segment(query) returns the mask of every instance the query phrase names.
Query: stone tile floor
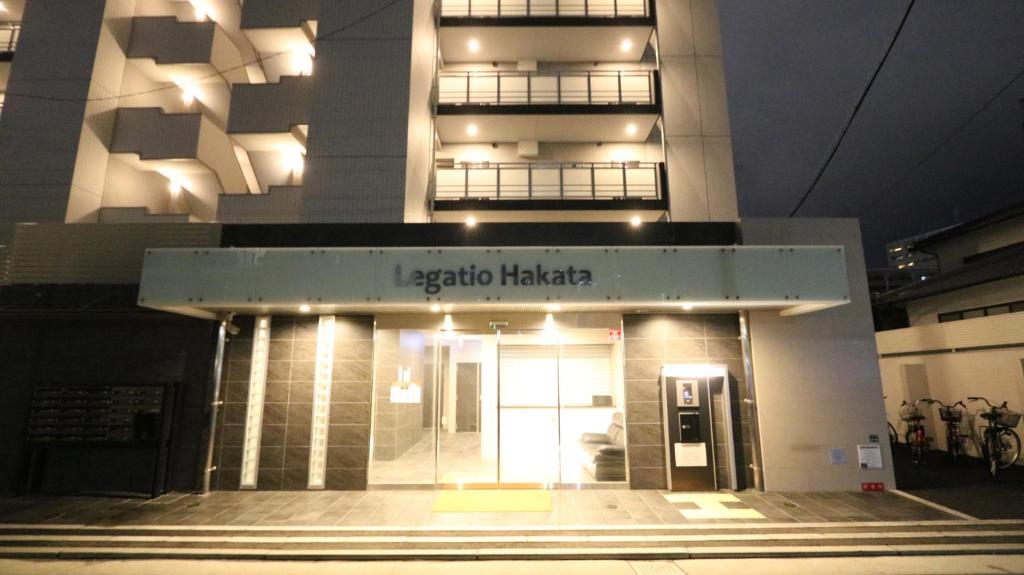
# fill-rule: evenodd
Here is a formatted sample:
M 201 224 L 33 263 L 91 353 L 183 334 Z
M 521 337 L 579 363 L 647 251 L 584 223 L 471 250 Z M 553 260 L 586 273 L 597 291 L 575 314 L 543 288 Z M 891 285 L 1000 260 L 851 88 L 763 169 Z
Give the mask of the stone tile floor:
M 914 521 L 955 519 L 955 517 L 893 493 L 764 493 L 748 491 L 735 493 L 737 500 L 726 507 L 757 510 L 764 519 L 689 519 L 658 490 L 552 490 L 553 510 L 549 512 L 487 513 L 432 513 L 435 491 L 426 490 L 339 492 L 215 492 L 205 497 L 189 493 L 171 493 L 152 500 L 78 496 L 56 497 L 38 496 L 0 499 L 0 523 L 35 524 L 125 525 L 328 526 L 405 527 L 596 526 L 608 526 L 736 523 Z

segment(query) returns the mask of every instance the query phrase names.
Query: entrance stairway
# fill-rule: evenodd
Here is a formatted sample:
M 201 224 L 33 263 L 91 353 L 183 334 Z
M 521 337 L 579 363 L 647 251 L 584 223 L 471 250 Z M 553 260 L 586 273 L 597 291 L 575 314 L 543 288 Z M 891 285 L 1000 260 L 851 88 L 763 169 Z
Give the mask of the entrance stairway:
M 81 559 L 242 559 L 265 560 L 385 560 L 408 559 L 453 560 L 508 559 L 700 559 L 709 558 L 1009 554 L 1024 554 L 1024 520 L 950 521 L 843 523 L 710 524 L 666 527 L 551 527 L 401 528 L 161 526 L 0 525 L 0 558 Z

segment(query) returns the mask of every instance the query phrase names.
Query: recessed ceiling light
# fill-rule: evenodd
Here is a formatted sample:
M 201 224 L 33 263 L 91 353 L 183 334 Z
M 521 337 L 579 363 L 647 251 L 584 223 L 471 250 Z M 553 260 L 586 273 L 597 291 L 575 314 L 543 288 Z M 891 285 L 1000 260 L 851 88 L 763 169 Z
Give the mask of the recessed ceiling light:
M 638 127 L 635 123 L 631 123 L 626 126 L 625 130 L 627 134 L 631 136 L 636 135 L 638 131 Z
M 309 313 L 311 310 L 311 306 L 307 304 L 301 304 L 299 308 L 299 312 L 302 313 Z
M 171 194 L 175 196 L 179 194 L 182 190 L 182 185 L 179 181 L 171 179 L 169 183 L 168 189 Z
M 629 52 L 633 47 L 633 43 L 631 39 L 627 38 L 623 40 L 620 45 L 621 52 Z
M 631 218 L 630 223 L 632 227 L 640 227 L 642 224 L 642 219 L 639 215 L 635 215 Z
M 442 307 L 438 304 L 432 304 L 430 308 L 431 312 L 436 313 L 440 312 Z
M 478 125 L 474 124 L 469 124 L 466 129 L 467 134 L 470 136 L 474 136 L 478 135 L 479 131 Z
M 477 219 L 473 216 L 468 216 L 465 220 L 465 225 L 470 228 L 476 227 L 477 223 Z
M 681 306 L 684 311 L 690 311 L 694 309 L 694 305 L 691 303 L 685 303 Z
M 480 42 L 476 39 L 470 39 L 468 42 L 468 47 L 471 53 L 478 53 L 481 47 Z
M 561 310 L 561 305 L 559 304 L 548 304 L 547 309 L 547 311 L 552 312 L 557 312 Z

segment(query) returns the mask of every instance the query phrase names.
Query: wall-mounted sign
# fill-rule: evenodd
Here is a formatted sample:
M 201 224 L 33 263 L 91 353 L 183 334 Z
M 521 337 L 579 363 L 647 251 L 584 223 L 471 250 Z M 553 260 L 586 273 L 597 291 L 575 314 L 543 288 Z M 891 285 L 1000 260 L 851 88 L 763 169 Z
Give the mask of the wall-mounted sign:
M 437 302 L 454 304 L 456 313 L 472 307 L 519 305 L 578 305 L 613 308 L 693 305 L 708 307 L 789 309 L 794 314 L 845 304 L 850 300 L 843 248 L 837 246 L 619 247 L 591 247 L 435 248 L 293 248 L 147 249 L 139 296 L 141 306 L 206 317 L 217 311 L 273 313 L 292 312 L 300 305 L 323 306 L 371 311 L 381 308 L 411 307 L 422 312 Z
M 622 328 L 610 328 L 609 331 L 609 340 L 613 342 L 622 340 Z

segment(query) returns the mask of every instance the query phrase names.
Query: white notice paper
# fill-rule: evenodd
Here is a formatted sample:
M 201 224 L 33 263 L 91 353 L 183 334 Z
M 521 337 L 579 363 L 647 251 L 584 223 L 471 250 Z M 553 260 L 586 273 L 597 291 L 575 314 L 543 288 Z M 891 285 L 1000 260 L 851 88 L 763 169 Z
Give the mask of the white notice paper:
M 706 447 L 706 443 L 674 443 L 674 449 L 675 463 L 676 467 L 706 467 L 708 464 Z
M 881 449 L 880 445 L 875 444 L 869 445 L 858 445 L 858 454 L 861 469 L 880 469 L 883 467 Z

